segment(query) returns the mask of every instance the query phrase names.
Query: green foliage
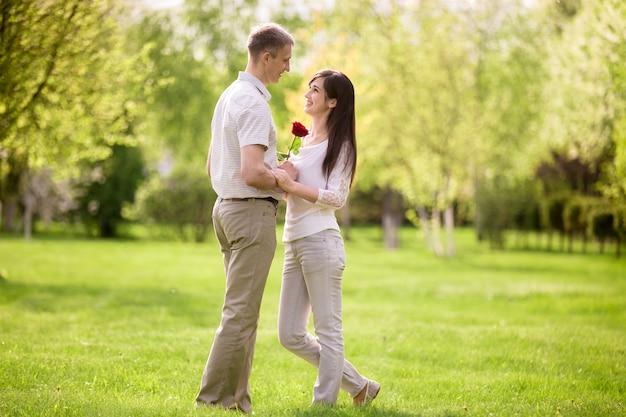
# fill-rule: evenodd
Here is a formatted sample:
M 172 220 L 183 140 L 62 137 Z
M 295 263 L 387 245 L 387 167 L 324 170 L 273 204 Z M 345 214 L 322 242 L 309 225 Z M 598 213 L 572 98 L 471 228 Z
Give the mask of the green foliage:
M 210 140 L 210 124 L 214 107 L 222 91 L 236 79 L 238 72 L 245 70 L 247 59 L 247 37 L 252 27 L 257 23 L 254 12 L 258 5 L 257 1 L 247 0 L 226 5 L 221 2 L 210 2 L 195 0 L 187 0 L 177 15 L 148 14 L 136 29 L 139 39 L 152 45 L 150 55 L 153 65 L 151 76 L 160 86 L 149 109 L 151 126 L 147 133 L 153 138 L 153 145 L 163 144 L 174 155 L 174 165 L 198 161 L 204 163 Z M 300 77 L 285 76 L 281 84 L 269 86 L 272 96 L 271 104 L 278 129 L 288 120 L 285 110 L 284 91 L 300 81 Z M 180 29 L 181 20 L 185 26 L 185 30 Z M 281 17 L 273 20 L 285 20 Z
M 478 183 L 475 193 L 476 211 L 475 222 L 479 237 L 488 241 L 493 248 L 504 249 L 506 245 L 506 231 L 512 229 L 526 232 L 540 230 L 539 211 L 539 199 L 533 181 L 527 181 L 512 183 L 510 178 L 503 176 L 497 179 Z
M 140 195 L 138 204 L 139 216 L 143 219 L 158 225 L 166 225 L 174 228 L 176 235 L 183 240 L 194 240 L 201 243 L 206 239 L 211 223 L 212 208 L 217 196 L 210 186 L 210 182 L 205 172 L 198 171 L 191 169 L 177 170 L 167 177 L 154 177 L 148 186 L 143 189 Z M 188 226 L 192 227 L 191 236 L 189 234 Z
M 545 228 L 551 232 L 556 231 L 561 232 L 565 232 L 565 226 L 564 213 L 567 202 L 570 196 L 564 193 L 558 193 L 546 198 L 542 207 L 542 222 Z
M 626 4 L 615 0 L 605 0 L 597 2 L 581 2 L 573 1 L 550 5 L 566 16 L 558 15 L 553 21 L 557 34 L 550 39 L 553 43 L 550 70 L 554 81 L 546 90 L 545 96 L 551 115 L 543 127 L 546 140 L 558 144 L 563 153 L 599 165 L 605 173 L 602 178 L 601 189 L 605 196 L 616 202 L 623 202 L 625 194 L 623 170 L 624 150 L 624 116 L 626 112 L 626 99 L 624 85 L 625 73 L 623 63 L 626 56 Z
M 614 228 L 617 233 L 622 241 L 626 241 L 626 205 L 623 205 L 614 207 Z
M 495 203 L 475 210 L 471 207 L 464 212 L 477 212 L 480 224 L 494 222 L 489 233 L 494 238 L 513 224 L 516 208 L 511 207 L 517 185 L 530 180 L 539 157 L 546 153 L 546 145 L 539 136 L 543 116 L 542 95 L 547 82 L 545 60 L 548 50 L 544 41 L 548 34 L 542 26 L 534 24 L 537 10 L 522 8 L 515 2 L 504 2 L 497 6 L 482 2 L 462 10 L 435 2 L 426 2 L 385 5 L 366 0 L 336 6 L 333 28 L 341 35 L 334 37 L 327 55 L 342 63 L 335 50 L 339 48 L 360 66 L 343 65 L 353 69 L 358 103 L 359 166 L 356 187 L 366 189 L 391 187 L 399 191 L 413 210 L 432 209 L 434 226 L 440 223 L 435 213 L 456 205 L 466 205 L 475 197 Z M 350 56 L 356 49 L 369 52 Z
M 324 66 L 343 70 L 353 80 L 357 94 L 357 128 L 359 156 L 355 189 L 362 197 L 390 187 L 401 193 L 411 210 L 467 206 L 467 213 L 483 214 L 472 205 L 491 200 L 492 215 L 476 219 L 481 224 L 489 218 L 495 231 L 525 216 L 509 208 L 518 185 L 531 180 L 538 167 L 552 166 L 550 151 L 589 168 L 594 177 L 583 193 L 601 192 L 613 204 L 623 204 L 626 194 L 626 5 L 620 0 L 536 2 L 531 5 L 515 0 L 469 3 L 464 7 L 437 1 L 408 2 L 357 0 L 326 6 L 315 2 L 286 0 L 270 4 L 253 0 L 235 2 L 188 0 L 178 9 L 132 11 L 116 0 L 68 1 L 3 0 L 0 6 L 0 194 L 5 213 L 18 211 L 22 178 L 29 167 L 52 166 L 56 179 L 83 166 L 82 161 L 103 161 L 114 143 L 141 146 L 149 165 L 157 164 L 167 152 L 172 155 L 175 171 L 191 165 L 202 171 L 210 139 L 210 116 L 220 93 L 246 65 L 246 35 L 260 17 L 279 22 L 296 36 L 292 71 L 271 87 L 272 107 L 281 142 L 286 147 L 291 139 L 287 132 L 295 114 L 301 115 L 305 84 L 311 74 Z M 571 189 L 556 171 L 545 189 L 551 192 Z M 368 217 L 377 211 L 363 203 Z M 373 197 L 370 206 L 382 201 Z M 535 200 L 528 212 L 536 211 Z
M 0 117 L 3 127 L 0 131 L 0 145 L 2 149 L 18 150 L 28 156 L 29 166 L 48 165 L 60 170 L 71 170 L 82 159 L 98 159 L 106 155 L 108 145 L 119 142 L 128 143 L 128 124 L 135 116 L 133 99 L 139 88 L 134 82 L 141 74 L 140 56 L 130 57 L 124 55 L 122 34 L 117 19 L 120 9 L 109 0 L 84 1 L 80 0 L 41 2 L 30 0 L 9 0 L 1 2 L 0 15 L 1 20 L 0 52 Z
M 89 233 L 95 235 L 103 237 L 115 237 L 117 233 L 117 225 L 123 220 L 122 213 L 125 204 L 132 204 L 135 199 L 135 193 L 141 181 L 144 177 L 144 164 L 140 148 L 118 145 L 113 145 L 110 157 L 95 164 L 91 170 L 89 180 L 79 184 L 79 212 L 87 227 Z
M 359 57 L 364 63 L 356 73 L 357 97 L 360 107 L 359 124 L 363 127 L 359 130 L 360 160 L 358 181 L 383 187 L 389 186 L 401 191 L 412 205 L 431 206 L 443 209 L 457 197 L 465 179 L 469 178 L 464 161 L 472 153 L 472 145 L 466 141 L 472 109 L 468 37 L 459 14 L 429 4 L 399 7 L 388 10 L 379 9 L 369 2 L 363 2 L 358 7 L 363 9 L 356 45 L 345 45 L 346 49 L 359 48 L 377 51 L 377 59 L 373 60 L 369 54 Z M 343 22 L 345 10 L 338 8 L 337 19 Z
M 289 159 L 290 156 L 298 154 L 302 144 L 302 139 L 299 137 L 294 137 L 291 143 L 287 149 L 287 153 L 278 151 L 277 155 L 279 162 L 281 162 Z
M 597 238 L 600 244 L 601 251 L 603 251 L 606 241 L 617 241 L 616 245 L 617 249 L 616 253 L 618 257 L 620 256 L 621 234 L 615 226 L 624 221 L 618 217 L 623 214 L 623 213 L 615 207 L 612 207 L 605 204 L 601 205 L 597 204 L 591 211 L 589 215 L 589 234 Z
M 593 207 L 599 203 L 598 198 L 576 195 L 572 195 L 566 202 L 563 212 L 564 229 L 569 238 L 569 251 L 572 251 L 572 242 L 575 235 L 580 235 L 585 243 L 588 238 L 588 230 L 589 214 Z
M 350 193 L 349 198 L 349 202 L 350 218 L 353 223 L 359 225 L 378 225 L 382 216 L 382 211 L 384 191 L 376 187 L 369 190 L 365 190 L 362 188 L 355 187 Z
M 591 252 L 585 255 L 512 251 L 495 253 L 475 243 L 473 230 L 457 230 L 459 254 L 455 259 L 439 259 L 429 254 L 415 238 L 412 227 L 402 230 L 402 239 L 409 243 L 396 251 L 382 250 L 379 228 L 354 228 L 347 249 L 348 266 L 344 278 L 343 325 L 347 358 L 365 375 L 383 383 L 380 395 L 369 407 L 354 409 L 343 391 L 337 408 L 330 409 L 309 408 L 316 373 L 313 367 L 281 348 L 275 335 L 283 251 L 279 248 L 271 270 L 261 312 L 251 384 L 255 416 L 429 417 L 458 416 L 546 416 L 623 417 L 626 380 L 626 337 L 623 327 L 626 316 L 626 260 Z M 233 416 L 232 411 L 195 409 L 194 400 L 219 317 L 224 288 L 223 266 L 217 243 L 203 244 L 142 241 L 110 241 L 46 237 L 27 242 L 5 235 L 0 240 L 0 270 L 5 270 L 0 286 L 0 370 L 3 386 L 0 414 L 23 416 Z
M 532 24 L 539 17 L 535 11 L 515 8 L 510 5 L 505 9 L 487 5 L 478 9 L 481 24 L 477 30 L 476 47 L 479 59 L 475 68 L 475 91 L 478 102 L 476 117 L 479 153 L 474 160 L 477 165 L 477 174 L 480 180 L 494 178 L 505 175 L 510 177 L 511 182 L 531 178 L 538 159 L 547 152 L 546 145 L 538 135 L 545 109 L 542 96 L 548 83 L 547 70 L 545 62 L 549 52 L 545 43 L 547 35 L 543 26 Z
M 212 110 L 222 89 L 227 85 L 223 74 L 219 72 L 212 62 L 197 57 L 190 41 L 177 30 L 178 21 L 171 15 L 149 14 L 131 30 L 139 44 L 149 45 L 148 54 L 151 64 L 148 80 L 154 87 L 154 91 L 148 104 L 145 128 L 142 132 L 146 137 L 143 143 L 152 159 L 159 161 L 163 156 L 164 149 L 173 156 L 175 165 L 197 162 L 200 167 L 206 157 L 210 139 L 210 126 Z
M 614 159 L 605 167 L 607 174 L 603 184 L 603 193 L 613 201 L 623 204 L 626 200 L 626 68 L 623 64 L 626 60 L 626 4 L 617 0 L 604 1 L 607 7 L 597 8 L 597 20 L 594 25 L 597 30 L 609 45 L 609 49 L 605 55 L 611 82 L 611 93 L 616 95 L 615 106 L 615 114 L 611 124 L 611 134 L 615 149 Z
M 55 180 L 80 176 L 79 168 L 90 162 L 104 160 L 109 156 L 113 145 L 136 146 L 135 128 L 143 112 L 143 104 L 149 94 L 149 88 L 143 83 L 146 65 L 142 48 L 128 55 L 121 21 L 124 14 L 122 3 L 111 0 L 84 1 L 80 0 L 43 2 L 30 0 L 6 0 L 0 4 L 0 136 L 0 203 L 12 208 L 6 211 L 5 221 L 9 226 L 18 220 L 19 213 L 14 200 L 33 197 L 24 194 L 26 178 L 29 170 L 50 169 Z M 99 211 L 110 211 L 105 217 L 115 217 L 118 206 L 109 208 L 101 207 Z M 17 155 L 22 162 L 18 165 L 7 159 L 7 155 Z M 22 188 L 18 196 L 11 195 L 11 190 Z M 110 231 L 110 227 L 99 221 L 99 226 Z

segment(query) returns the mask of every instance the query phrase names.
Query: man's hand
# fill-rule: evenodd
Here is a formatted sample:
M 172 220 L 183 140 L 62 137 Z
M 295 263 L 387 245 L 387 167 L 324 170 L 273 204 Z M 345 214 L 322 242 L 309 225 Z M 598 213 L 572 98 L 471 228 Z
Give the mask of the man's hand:
M 297 180 L 298 174 L 297 168 L 293 165 L 293 163 L 289 161 L 284 161 L 278 168 L 283 170 L 287 172 L 289 176 L 293 181 Z
M 293 188 L 297 183 L 293 180 L 288 172 L 280 166 L 278 169 L 273 170 L 272 173 L 276 179 L 278 186 L 285 192 L 291 192 Z
M 317 188 L 301 184 L 295 181 L 288 172 L 286 169 L 295 170 L 295 167 L 291 166 L 286 166 L 283 164 L 279 168 L 272 171 L 278 185 L 286 193 L 290 193 L 307 200 L 312 203 L 316 203 L 319 191 Z

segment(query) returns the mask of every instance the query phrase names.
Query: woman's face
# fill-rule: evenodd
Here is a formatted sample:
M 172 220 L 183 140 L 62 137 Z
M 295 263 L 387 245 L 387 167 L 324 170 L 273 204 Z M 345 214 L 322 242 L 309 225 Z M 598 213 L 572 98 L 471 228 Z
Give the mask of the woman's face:
M 304 109 L 305 113 L 311 116 L 317 116 L 329 113 L 332 108 L 336 106 L 336 99 L 327 99 L 324 87 L 324 78 L 320 77 L 312 81 L 309 86 L 309 90 L 305 94 L 306 101 Z

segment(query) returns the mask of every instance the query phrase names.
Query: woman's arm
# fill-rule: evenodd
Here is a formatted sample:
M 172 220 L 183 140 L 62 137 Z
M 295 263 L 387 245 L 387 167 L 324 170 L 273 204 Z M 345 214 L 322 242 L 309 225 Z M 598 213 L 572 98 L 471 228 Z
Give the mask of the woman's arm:
M 340 209 L 346 202 L 350 189 L 351 174 L 341 166 L 334 170 L 327 184 L 327 189 L 323 189 L 305 185 L 292 180 L 289 176 L 279 170 L 272 171 L 278 184 L 285 193 L 292 193 L 312 203 L 336 209 Z
M 317 202 L 318 196 L 318 189 L 310 186 L 304 185 L 295 181 L 291 178 L 287 172 L 281 169 L 277 169 L 272 171 L 277 182 L 281 189 L 285 192 L 294 194 L 313 203 Z

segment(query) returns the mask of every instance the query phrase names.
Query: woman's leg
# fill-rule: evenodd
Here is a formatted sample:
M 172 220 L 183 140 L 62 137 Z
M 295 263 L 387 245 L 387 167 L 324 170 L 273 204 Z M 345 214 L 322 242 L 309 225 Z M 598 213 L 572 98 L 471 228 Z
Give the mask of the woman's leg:
M 345 252 L 342 239 L 338 231 L 326 231 L 294 242 L 285 244 L 285 259 L 279 311 L 278 330 L 280 343 L 289 350 L 320 369 L 314 390 L 313 402 L 336 403 L 340 386 L 354 398 L 365 386 L 367 379 L 358 373 L 355 367 L 344 358 L 341 311 L 341 283 L 343 271 L 345 267 Z M 307 329 L 311 307 L 313 303 L 314 322 L 317 338 L 310 334 Z
M 307 330 L 308 322 L 311 311 L 308 294 L 299 260 L 295 257 L 298 251 L 295 243 L 285 243 L 285 257 L 283 269 L 282 282 L 280 298 L 278 324 L 278 337 L 282 346 L 317 367 L 319 366 L 319 354 L 320 346 L 316 339 Z

